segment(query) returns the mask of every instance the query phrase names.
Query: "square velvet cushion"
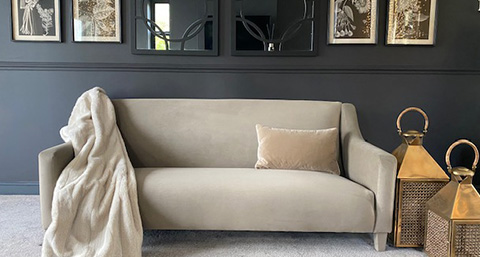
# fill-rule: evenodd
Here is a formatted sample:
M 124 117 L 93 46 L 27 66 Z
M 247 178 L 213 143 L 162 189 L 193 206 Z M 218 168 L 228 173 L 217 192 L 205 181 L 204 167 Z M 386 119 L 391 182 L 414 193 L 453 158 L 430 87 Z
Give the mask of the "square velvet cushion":
M 257 155 L 258 159 L 255 165 L 256 169 L 279 169 L 302 170 L 321 171 L 339 175 L 340 172 L 337 160 L 338 130 L 334 128 L 318 130 L 301 130 L 274 128 L 264 126 L 256 124 L 258 143 L 258 150 Z

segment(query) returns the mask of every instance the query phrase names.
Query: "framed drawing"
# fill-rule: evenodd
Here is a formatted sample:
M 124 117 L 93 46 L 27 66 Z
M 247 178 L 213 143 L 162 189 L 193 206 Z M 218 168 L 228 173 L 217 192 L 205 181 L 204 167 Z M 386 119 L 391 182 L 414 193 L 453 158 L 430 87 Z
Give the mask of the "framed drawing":
M 377 44 L 377 14 L 378 16 L 377 0 L 329 0 L 329 21 L 328 44 Z
M 437 0 L 390 0 L 389 5 L 388 18 L 387 45 L 431 45 L 435 44 L 437 4 Z
M 59 0 L 11 0 L 12 18 L 12 38 L 16 41 L 52 41 L 59 42 L 61 41 L 60 30 L 60 5 Z
M 121 19 L 120 0 L 73 0 L 73 42 L 112 42 L 121 43 Z

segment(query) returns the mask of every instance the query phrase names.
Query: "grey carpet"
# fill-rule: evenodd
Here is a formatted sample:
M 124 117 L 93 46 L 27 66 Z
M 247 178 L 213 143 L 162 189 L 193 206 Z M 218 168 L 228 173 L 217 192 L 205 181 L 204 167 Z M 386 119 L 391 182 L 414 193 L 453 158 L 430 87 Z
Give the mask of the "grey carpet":
M 376 252 L 373 248 L 372 241 L 367 234 L 303 233 L 240 232 L 183 231 L 145 231 L 144 236 L 143 256 L 150 257 L 212 257 L 221 256 L 236 257 L 259 256 L 283 257 L 360 256 L 364 257 L 371 256 L 425 256 L 420 250 L 408 248 L 398 249 L 389 247 L 385 252 Z M 0 196 L 0 256 L 11 257 L 19 257 L 40 256 L 43 231 L 41 227 L 39 196 Z

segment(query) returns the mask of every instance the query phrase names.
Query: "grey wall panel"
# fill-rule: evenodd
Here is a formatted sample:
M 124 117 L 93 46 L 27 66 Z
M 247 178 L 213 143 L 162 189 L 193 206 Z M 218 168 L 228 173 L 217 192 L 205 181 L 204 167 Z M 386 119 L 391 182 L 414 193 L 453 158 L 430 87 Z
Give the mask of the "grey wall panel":
M 71 17 L 71 1 L 62 1 L 63 19 L 63 37 L 64 43 L 35 43 L 25 42 L 19 43 L 11 42 L 10 30 L 8 26 L 8 20 L 10 16 L 8 5 L 0 6 L 0 16 L 4 20 L 0 34 L 0 61 L 41 62 L 133 63 L 164 64 L 174 65 L 180 67 L 185 64 L 218 65 L 249 65 L 253 64 L 268 66 L 293 63 L 299 66 L 318 67 L 345 67 L 368 68 L 374 67 L 389 68 L 403 67 L 413 69 L 438 68 L 459 69 L 473 69 L 480 70 L 480 40 L 480 25 L 478 9 L 478 1 L 471 0 L 453 1 L 439 0 L 439 6 L 437 42 L 436 47 L 414 46 L 405 47 L 384 45 L 386 6 L 386 1 L 379 1 L 379 45 L 350 46 L 340 45 L 327 46 L 327 1 L 320 1 L 318 7 L 319 57 L 276 57 L 272 58 L 258 57 L 236 57 L 230 56 L 230 0 L 220 0 L 220 57 L 154 56 L 132 55 L 130 48 L 130 1 L 123 1 L 123 36 L 124 44 L 94 44 L 72 43 L 70 23 Z
M 0 97 L 0 118 L 2 125 L 0 131 L 2 173 L 0 171 L 0 181 L 37 181 L 36 164 L 36 155 L 40 150 L 61 142 L 58 131 L 66 122 L 77 97 L 83 92 L 94 86 L 103 86 L 112 98 L 138 97 L 197 98 L 266 98 L 328 100 L 335 100 L 354 103 L 358 109 L 361 128 L 366 139 L 388 151 L 392 151 L 400 142 L 395 126 L 396 117 L 403 108 L 411 105 L 420 106 L 430 115 L 431 127 L 424 144 L 439 163 L 443 166 L 443 156 L 449 144 L 459 137 L 469 138 L 480 145 L 480 107 L 478 99 L 480 87 L 471 84 L 480 77 L 476 75 L 347 74 L 308 74 L 294 75 L 290 74 L 236 73 L 193 73 L 131 72 L 24 71 L 23 71 L 0 71 L 0 84 L 9 86 L 2 86 L 2 93 Z M 420 122 L 415 115 L 405 119 L 405 127 L 421 127 Z M 470 159 L 468 149 L 463 149 L 464 154 L 457 160 Z
M 395 127 L 396 116 L 403 108 L 413 105 L 422 107 L 430 116 L 431 127 L 424 144 L 437 161 L 444 167 L 444 151 L 457 138 L 469 138 L 480 146 L 480 88 L 478 84 L 480 77 L 480 15 L 477 11 L 477 1 L 439 1 L 439 15 L 437 45 L 433 47 L 393 47 L 384 45 L 386 1 L 380 1 L 379 32 L 379 44 L 372 46 L 326 46 L 327 1 L 319 1 L 319 57 L 230 57 L 230 1 L 220 0 L 221 11 L 220 36 L 220 57 L 152 56 L 131 55 L 130 50 L 129 1 L 123 1 L 123 44 L 80 44 L 71 42 L 70 18 L 71 6 L 69 1 L 62 1 L 64 43 L 23 43 L 11 42 L 10 29 L 7 25 L 11 14 L 8 5 L 0 5 L 0 16 L 3 20 L 0 37 L 0 182 L 38 181 L 36 154 L 43 149 L 61 142 L 58 131 L 66 122 L 77 97 L 84 91 L 97 85 L 105 88 L 112 98 L 132 97 L 237 98 L 269 98 L 335 100 L 354 103 L 358 109 L 361 128 L 366 139 L 388 151 L 392 151 L 400 142 Z M 453 163 L 469 165 L 471 154 L 469 149 L 461 147 L 452 155 Z M 420 123 L 414 114 L 405 118 L 405 125 L 420 127 Z M 480 185 L 480 176 L 476 176 L 475 182 Z

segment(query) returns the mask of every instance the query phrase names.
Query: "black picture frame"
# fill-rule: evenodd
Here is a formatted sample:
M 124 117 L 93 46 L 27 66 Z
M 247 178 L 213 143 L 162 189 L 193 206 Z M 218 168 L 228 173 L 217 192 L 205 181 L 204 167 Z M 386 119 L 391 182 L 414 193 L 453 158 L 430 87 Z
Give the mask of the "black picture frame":
M 131 18 L 130 22 L 131 26 L 130 32 L 131 36 L 131 50 L 132 54 L 141 55 L 156 55 L 179 56 L 218 56 L 219 52 L 219 0 L 209 0 L 213 2 L 213 12 L 212 23 L 209 25 L 205 24 L 205 26 L 211 26 L 213 29 L 212 36 L 212 40 L 208 42 L 212 46 L 212 50 L 200 50 L 196 51 L 190 50 L 166 50 L 144 49 L 137 48 L 137 0 L 134 0 L 132 0 L 130 5 L 131 13 Z M 144 1 L 142 0 L 138 0 L 139 1 Z

